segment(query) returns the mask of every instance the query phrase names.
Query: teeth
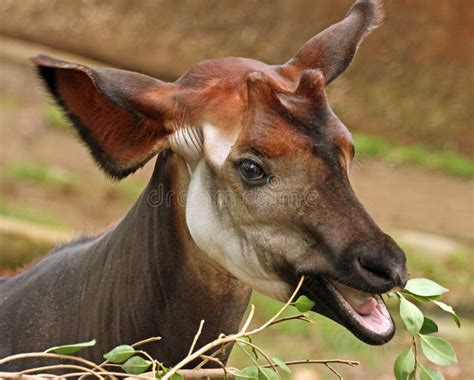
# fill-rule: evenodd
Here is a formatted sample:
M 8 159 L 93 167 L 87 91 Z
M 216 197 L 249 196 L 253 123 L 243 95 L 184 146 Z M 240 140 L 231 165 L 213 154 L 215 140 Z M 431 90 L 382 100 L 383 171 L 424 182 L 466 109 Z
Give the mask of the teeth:
M 373 297 L 369 297 L 371 296 L 360 294 L 352 294 L 347 297 L 350 298 L 351 304 L 353 304 L 353 306 L 360 307 L 364 305 L 367 301 L 369 299 Z
M 347 286 L 340 283 L 334 283 L 335 288 L 343 295 L 348 298 L 350 298 L 354 303 L 358 304 L 362 304 L 366 302 L 368 298 L 372 297 L 372 295 L 368 293 L 363 292 Z
M 334 286 L 337 290 L 342 296 L 352 307 L 356 312 L 362 315 L 368 315 L 372 313 L 375 309 L 377 302 L 371 294 L 367 293 L 351 288 L 340 283 L 334 283 Z

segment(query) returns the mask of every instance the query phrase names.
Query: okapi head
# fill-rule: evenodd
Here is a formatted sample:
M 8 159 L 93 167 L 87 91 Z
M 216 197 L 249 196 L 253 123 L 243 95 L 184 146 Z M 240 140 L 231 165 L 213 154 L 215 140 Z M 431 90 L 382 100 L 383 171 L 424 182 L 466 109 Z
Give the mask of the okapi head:
M 66 112 L 99 165 L 110 176 L 118 180 L 134 172 L 160 151 L 168 150 L 181 157 L 187 164 L 190 176 L 185 207 L 187 229 L 198 247 L 229 272 L 252 288 L 281 301 L 287 300 L 302 274 L 306 278 L 301 292 L 316 302 L 314 310 L 342 324 L 363 341 L 372 344 L 383 344 L 394 335 L 394 324 L 379 294 L 406 283 L 405 255 L 392 239 L 381 231 L 359 202 L 350 185 L 348 175 L 355 150 L 350 133 L 328 104 L 325 87 L 348 67 L 362 39 L 382 21 L 381 0 L 358 0 L 342 21 L 331 26 L 307 42 L 295 56 L 283 65 L 270 65 L 247 58 L 223 58 L 199 62 L 174 83 L 166 83 L 141 74 L 108 68 L 94 69 L 40 55 L 33 60 L 50 91 Z

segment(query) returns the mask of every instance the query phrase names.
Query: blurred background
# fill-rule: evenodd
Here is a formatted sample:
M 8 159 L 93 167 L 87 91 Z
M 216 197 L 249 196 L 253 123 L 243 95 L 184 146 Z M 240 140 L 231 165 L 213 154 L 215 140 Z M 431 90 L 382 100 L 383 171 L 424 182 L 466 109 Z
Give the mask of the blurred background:
M 140 0 L 107 0 L 0 0 L 0 272 L 9 274 L 47 252 L 52 245 L 78 234 L 99 232 L 122 216 L 138 196 L 150 176 L 153 163 L 119 184 L 107 181 L 41 87 L 28 60 L 30 56 L 43 53 L 96 66 L 113 66 L 138 71 L 166 80 L 174 80 L 196 61 L 222 56 L 247 56 L 273 63 L 284 63 L 307 40 L 322 29 L 342 18 L 351 4 L 352 0 Z M 463 321 L 461 330 L 435 309 L 426 311 L 441 320 L 441 332 L 457 349 L 459 365 L 441 369 L 447 379 L 469 379 L 473 377 L 474 303 L 473 257 L 474 235 L 474 199 L 473 58 L 474 0 L 386 0 L 386 23 L 363 43 L 352 66 L 328 88 L 330 102 L 337 113 L 354 134 L 357 152 L 351 178 L 356 191 L 377 222 L 406 249 L 411 277 L 429 277 L 451 289 L 446 298 L 458 311 Z M 343 329 L 320 317 L 316 325 L 294 322 L 269 330 L 254 341 L 273 355 L 288 359 L 340 357 L 362 361 L 358 368 L 339 368 L 348 379 L 391 379 L 394 357 L 410 343 L 399 322 L 399 332 L 392 342 L 382 347 L 369 347 L 359 342 Z M 335 378 L 326 368 L 312 366 L 295 370 L 295 379 L 318 379 Z M 280 306 L 258 294 L 253 296 L 261 322 Z M 236 347 L 229 364 L 239 366 L 250 365 Z

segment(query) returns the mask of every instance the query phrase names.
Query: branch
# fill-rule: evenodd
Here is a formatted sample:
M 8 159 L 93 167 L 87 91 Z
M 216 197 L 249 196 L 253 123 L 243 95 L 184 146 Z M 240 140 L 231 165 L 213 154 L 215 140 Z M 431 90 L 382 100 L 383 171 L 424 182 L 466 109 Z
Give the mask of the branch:
M 210 361 L 212 361 L 216 363 L 220 366 L 224 373 L 224 379 L 226 379 L 228 378 L 227 371 L 225 364 L 219 359 L 214 357 L 203 355 L 202 354 L 201 358 L 206 359 Z
M 229 335 L 220 334 L 218 338 L 193 352 L 203 330 L 204 320 L 202 320 L 192 342 L 187 356 L 176 365 L 168 370 L 161 379 L 167 380 L 172 378 L 174 374 L 179 374 L 187 379 L 193 379 L 206 378 L 210 379 L 225 378 L 234 379 L 239 370 L 234 368 L 226 367 L 220 359 L 216 357 L 219 353 L 224 352 L 227 346 L 236 343 L 250 358 L 259 368 L 272 368 L 274 372 L 279 373 L 275 364 L 263 350 L 251 342 L 251 336 L 255 335 L 275 324 L 291 320 L 300 320 L 312 322 L 305 314 L 298 314 L 286 317 L 281 317 L 282 313 L 290 306 L 298 293 L 304 281 L 303 275 L 290 298 L 275 315 L 262 325 L 249 331 L 248 330 L 255 313 L 255 306 L 251 305 L 249 313 L 240 330 L 236 333 Z M 45 358 L 76 361 L 82 365 L 68 364 L 59 364 L 33 368 L 14 373 L 0 373 L 0 378 L 10 379 L 14 378 L 29 379 L 63 378 L 93 376 L 99 379 L 109 378 L 146 379 L 156 378 L 157 365 L 162 366 L 160 362 L 153 359 L 146 351 L 139 350 L 138 353 L 146 356 L 152 362 L 152 372 L 139 375 L 131 375 L 124 373 L 110 372 L 103 368 L 110 364 L 107 360 L 99 365 L 79 357 L 44 352 L 13 355 L 0 360 L 0 365 L 11 361 L 29 358 Z M 330 364 L 343 364 L 354 367 L 360 364 L 356 361 L 338 359 L 316 360 L 307 359 L 288 361 L 284 363 L 288 365 L 311 364 L 323 364 L 341 380 L 341 374 Z M 31 373 L 56 369 L 75 369 L 79 371 L 59 376 L 49 374 L 29 375 Z M 259 352 L 269 364 L 261 365 L 254 359 L 243 345 L 251 347 L 255 353 Z M 152 337 L 133 344 L 133 347 L 160 340 L 160 337 Z M 193 369 L 182 369 L 187 365 L 198 358 L 202 360 L 200 364 Z M 217 363 L 221 368 L 204 369 L 200 368 L 210 361 Z M 416 341 L 414 340 L 415 357 L 417 352 Z M 206 355 L 209 350 L 212 354 Z
M 292 320 L 299 320 L 311 323 L 315 323 L 314 321 L 310 319 L 304 314 L 299 314 L 291 316 L 281 318 L 276 320 L 272 322 L 269 326 L 284 322 Z
M 105 379 L 102 376 L 90 369 L 82 366 L 69 364 L 60 364 L 56 365 L 53 365 L 45 366 L 34 368 L 29 369 L 18 372 L 15 374 L 21 379 L 24 375 L 29 374 L 36 372 L 58 369 L 72 369 L 79 370 L 88 374 L 96 377 L 99 379 Z M 40 374 L 36 376 L 44 376 Z
M 222 345 L 219 349 L 215 350 L 211 355 L 206 355 L 207 358 L 204 360 L 193 369 L 199 369 L 203 367 L 210 359 L 209 359 L 210 357 L 214 358 L 216 356 L 220 353 L 224 353 L 227 345 L 231 344 L 229 343 Z
M 191 355 L 194 349 L 199 337 L 201 334 L 203 326 L 205 322 L 204 320 L 201 320 L 200 323 L 197 333 L 196 333 L 192 343 L 189 350 L 188 355 L 188 356 Z
M 27 358 L 48 358 L 66 360 L 74 361 L 79 362 L 89 367 L 94 368 L 100 371 L 103 370 L 99 366 L 92 362 L 82 358 L 78 357 L 58 354 L 41 352 L 36 352 L 34 353 L 26 353 L 22 354 L 12 355 L 0 360 L 0 366 L 8 362 L 19 360 Z
M 273 323 L 288 307 L 293 301 L 302 286 L 304 280 L 304 276 L 302 276 L 298 284 L 291 297 L 279 311 L 263 325 L 246 333 L 246 331 L 253 315 L 252 308 L 249 316 L 242 329 L 238 333 L 227 336 L 223 336 L 207 344 L 192 354 L 187 356 L 171 369 L 163 376 L 162 380 L 169 380 L 175 373 L 186 365 L 212 349 L 227 343 L 234 342 L 240 338 L 257 334 Z
M 418 349 L 417 344 L 416 337 L 413 336 L 412 339 L 412 343 L 414 352 L 415 362 L 414 373 L 414 377 L 415 379 L 418 371 Z
M 243 339 L 238 339 L 237 342 L 248 345 L 254 350 L 260 353 L 265 359 L 268 363 L 268 366 L 272 368 L 274 372 L 278 373 L 277 369 L 275 365 L 265 352 L 257 346 L 250 342 L 246 341 Z
M 183 369 L 176 372 L 180 375 L 185 379 L 223 379 L 226 375 L 228 379 L 235 379 L 235 375 L 239 372 L 239 369 L 232 367 L 227 367 L 223 368 L 208 368 L 196 370 L 197 369 Z M 151 372 L 148 372 L 139 376 L 131 375 L 126 375 L 129 376 L 124 379 L 127 380 L 136 380 L 141 378 L 145 375 L 148 375 L 147 379 L 153 379 Z
M 328 363 L 325 363 L 325 366 L 339 378 L 339 380 L 343 380 L 343 378 L 341 374 Z
M 135 348 L 136 347 L 149 343 L 158 341 L 162 339 L 161 337 L 152 337 L 135 343 L 131 345 L 131 346 Z
M 357 361 L 338 359 L 331 359 L 323 360 L 325 359 L 319 360 L 306 359 L 304 360 L 298 360 L 288 361 L 284 363 L 289 366 L 293 365 L 312 364 L 332 364 L 336 363 L 341 364 L 345 364 L 355 368 L 357 366 L 361 363 Z M 270 368 L 270 366 L 268 365 L 262 365 L 262 367 L 266 368 Z

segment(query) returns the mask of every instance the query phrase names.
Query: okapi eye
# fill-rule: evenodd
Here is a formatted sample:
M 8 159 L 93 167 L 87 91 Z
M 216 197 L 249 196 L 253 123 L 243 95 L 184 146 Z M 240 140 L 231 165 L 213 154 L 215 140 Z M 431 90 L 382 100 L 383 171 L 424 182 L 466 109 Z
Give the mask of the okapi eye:
M 257 184 L 261 184 L 265 183 L 267 179 L 267 175 L 261 165 L 254 161 L 249 159 L 244 159 L 239 162 L 239 167 L 242 178 L 248 183 L 256 185 Z

